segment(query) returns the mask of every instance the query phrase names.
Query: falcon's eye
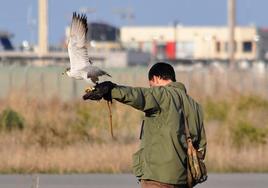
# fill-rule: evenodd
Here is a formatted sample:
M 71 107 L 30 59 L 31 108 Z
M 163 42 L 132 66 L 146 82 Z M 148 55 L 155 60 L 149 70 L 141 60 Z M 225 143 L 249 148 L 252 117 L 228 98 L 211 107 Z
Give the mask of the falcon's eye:
M 70 70 L 70 68 L 66 68 L 66 72 Z

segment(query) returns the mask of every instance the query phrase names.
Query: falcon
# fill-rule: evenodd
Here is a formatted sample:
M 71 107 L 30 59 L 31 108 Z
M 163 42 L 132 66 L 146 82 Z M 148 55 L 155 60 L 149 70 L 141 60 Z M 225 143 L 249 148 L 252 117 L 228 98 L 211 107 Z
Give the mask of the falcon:
M 88 42 L 87 37 L 88 28 L 87 23 L 87 19 L 86 15 L 82 14 L 80 15 L 75 12 L 73 14 L 70 30 L 70 33 L 68 43 L 68 53 L 70 61 L 70 67 L 65 70 L 65 73 L 70 77 L 75 79 L 84 80 L 88 82 L 88 83 L 92 83 L 97 84 L 99 77 L 105 75 L 111 77 L 108 73 L 101 69 L 95 66 L 93 66 L 91 60 L 89 59 L 87 46 Z M 85 90 L 90 92 L 93 88 L 90 87 Z

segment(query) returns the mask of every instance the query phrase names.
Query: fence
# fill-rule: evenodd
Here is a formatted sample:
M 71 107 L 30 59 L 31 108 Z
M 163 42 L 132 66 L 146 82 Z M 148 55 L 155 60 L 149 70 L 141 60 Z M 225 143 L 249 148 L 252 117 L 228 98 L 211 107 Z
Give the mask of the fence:
M 177 80 L 183 82 L 186 86 L 187 90 L 193 95 L 198 98 L 231 96 L 235 94 L 250 94 L 268 98 L 268 72 L 267 68 L 258 69 L 252 68 L 241 70 L 231 70 L 224 67 L 220 67 L 204 66 L 206 67 L 193 68 L 186 70 L 179 69 L 175 67 L 176 70 Z M 21 92 L 27 96 L 30 96 L 46 98 L 54 96 L 57 96 L 65 100 L 81 97 L 87 84 L 86 82 L 78 80 L 78 81 L 62 75 L 65 69 L 63 66 L 49 66 L 45 67 L 27 66 L 20 66 L 13 65 L 9 66 L 4 66 L 0 67 L 0 97 L 4 98 L 11 93 L 16 92 Z M 148 67 L 134 67 L 130 68 L 112 69 L 107 70 L 112 76 L 112 78 L 102 76 L 101 81 L 108 79 L 119 84 L 125 85 L 140 86 L 144 87 L 148 86 L 148 79 L 147 77 Z

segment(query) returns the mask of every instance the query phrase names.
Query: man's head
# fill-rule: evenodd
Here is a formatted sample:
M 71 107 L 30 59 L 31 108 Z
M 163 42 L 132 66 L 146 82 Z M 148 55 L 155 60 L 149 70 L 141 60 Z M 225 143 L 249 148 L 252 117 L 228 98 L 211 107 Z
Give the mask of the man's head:
M 148 75 L 149 83 L 150 86 L 163 86 L 168 84 L 171 82 L 175 82 L 176 80 L 175 72 L 172 66 L 169 64 L 163 62 L 159 62 L 155 64 L 154 64 L 149 71 Z

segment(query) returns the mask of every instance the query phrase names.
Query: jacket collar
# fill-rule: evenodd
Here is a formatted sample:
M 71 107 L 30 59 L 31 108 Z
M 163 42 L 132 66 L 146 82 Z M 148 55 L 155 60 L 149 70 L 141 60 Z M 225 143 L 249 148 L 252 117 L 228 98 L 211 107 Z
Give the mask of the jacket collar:
M 179 82 L 172 82 L 167 85 L 169 87 L 173 87 L 178 88 L 182 90 L 186 93 L 187 93 L 187 91 L 183 83 Z

